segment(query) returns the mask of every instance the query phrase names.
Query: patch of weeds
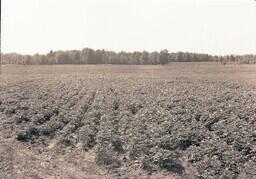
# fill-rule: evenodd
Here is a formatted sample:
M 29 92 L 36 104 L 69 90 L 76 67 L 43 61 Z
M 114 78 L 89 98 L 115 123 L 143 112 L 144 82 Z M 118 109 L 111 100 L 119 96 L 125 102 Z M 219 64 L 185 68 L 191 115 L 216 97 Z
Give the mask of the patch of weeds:
M 98 165 L 102 165 L 107 167 L 110 168 L 117 168 L 121 166 L 121 163 L 115 155 L 115 153 L 112 149 L 111 147 L 107 146 L 101 146 L 97 149 L 96 153 L 96 156 L 95 160 Z
M 124 151 L 122 141 L 120 139 L 116 138 L 117 139 L 113 139 L 112 142 L 113 150 L 119 153 L 125 152 Z
M 159 167 L 162 168 L 166 169 L 168 171 L 175 173 L 180 174 L 180 175 L 184 173 L 185 169 L 180 163 L 177 159 L 167 158 L 163 158 L 159 160 Z

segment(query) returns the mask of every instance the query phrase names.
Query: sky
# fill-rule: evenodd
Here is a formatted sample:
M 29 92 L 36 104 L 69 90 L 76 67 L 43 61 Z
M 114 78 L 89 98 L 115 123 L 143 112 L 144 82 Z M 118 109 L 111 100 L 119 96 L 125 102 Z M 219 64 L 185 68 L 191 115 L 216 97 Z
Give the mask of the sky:
M 159 51 L 162 49 L 166 49 L 170 52 L 184 51 L 188 52 L 207 53 L 214 55 L 239 54 L 256 54 L 256 0 L 21 0 L 2 0 L 1 19 L 1 52 L 5 53 L 14 52 L 25 54 L 46 53 L 52 50 L 71 50 L 75 49 L 80 50 L 85 47 L 118 51 Z

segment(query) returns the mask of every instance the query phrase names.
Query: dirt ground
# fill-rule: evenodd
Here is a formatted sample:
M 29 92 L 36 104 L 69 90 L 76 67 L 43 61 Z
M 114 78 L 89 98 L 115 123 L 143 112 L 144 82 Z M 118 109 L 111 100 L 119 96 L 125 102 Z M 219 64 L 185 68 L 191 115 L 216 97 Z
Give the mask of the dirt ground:
M 70 179 L 83 178 L 87 179 L 102 178 L 193 178 L 256 178 L 256 65 L 222 65 L 214 63 L 174 63 L 164 66 L 158 65 L 154 66 L 100 65 L 45 65 L 37 66 L 1 65 L 0 90 L 0 178 L 37 179 L 51 178 Z

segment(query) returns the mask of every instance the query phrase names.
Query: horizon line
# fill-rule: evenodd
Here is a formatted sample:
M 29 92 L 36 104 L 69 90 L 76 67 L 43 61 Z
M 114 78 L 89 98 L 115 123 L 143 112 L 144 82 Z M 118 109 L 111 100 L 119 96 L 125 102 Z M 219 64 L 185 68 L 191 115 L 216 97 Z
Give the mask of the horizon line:
M 127 53 L 131 53 L 138 52 L 140 53 L 145 52 L 152 53 L 156 52 L 158 53 L 163 50 L 167 50 L 169 54 L 170 53 L 185 53 L 200 54 L 204 54 L 212 56 L 232 56 L 230 55 L 237 56 L 242 56 L 251 55 L 255 56 L 256 54 L 256 53 L 250 52 L 252 53 L 248 53 L 238 54 L 234 53 L 218 54 L 213 54 L 204 52 L 200 52 L 184 51 L 171 51 L 167 49 L 155 50 L 135 50 L 131 51 L 121 50 L 116 50 L 104 48 L 99 48 L 95 49 L 90 47 L 85 47 L 81 49 L 70 49 L 60 50 L 62 49 L 54 50 L 52 49 L 45 53 L 38 52 L 34 53 L 29 53 L 11 52 L 5 52 L 1 51 L 1 54 L 13 54 L 26 55 L 30 55 L 32 56 L 37 54 L 40 55 L 46 55 L 52 51 L 52 52 L 56 52 L 63 51 L 61 52 L 72 51 L 81 51 L 84 49 L 91 49 L 95 51 L 100 50 L 108 51 L 109 52 L 120 53 L 122 52 Z

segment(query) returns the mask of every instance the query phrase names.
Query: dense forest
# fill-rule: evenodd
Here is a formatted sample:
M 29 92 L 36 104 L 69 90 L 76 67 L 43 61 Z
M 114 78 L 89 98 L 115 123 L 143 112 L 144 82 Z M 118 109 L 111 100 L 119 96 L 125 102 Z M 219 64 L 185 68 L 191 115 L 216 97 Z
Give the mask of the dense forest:
M 237 55 L 215 56 L 206 54 L 202 54 L 185 52 L 170 53 L 166 50 L 162 50 L 159 52 L 149 52 L 145 51 L 141 52 L 126 52 L 122 51 L 117 53 L 113 51 L 99 50 L 94 50 L 89 48 L 85 48 L 81 50 L 55 51 L 51 51 L 45 55 L 41 54 L 29 55 L 23 55 L 15 53 L 7 53 L 5 54 L 1 53 L 1 60 L 2 64 L 22 64 L 26 65 L 45 64 L 126 64 L 135 65 L 160 64 L 164 65 L 173 62 L 208 62 L 206 61 L 213 62 L 211 61 L 219 62 L 223 64 L 232 63 L 237 63 L 256 64 L 256 55 Z

